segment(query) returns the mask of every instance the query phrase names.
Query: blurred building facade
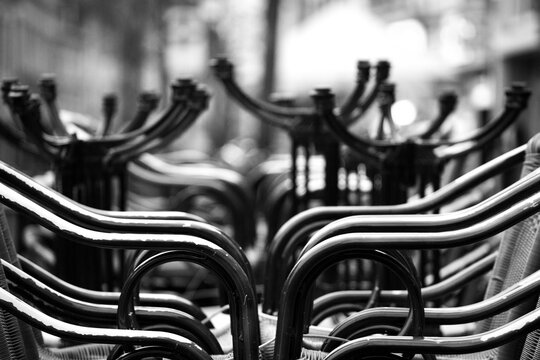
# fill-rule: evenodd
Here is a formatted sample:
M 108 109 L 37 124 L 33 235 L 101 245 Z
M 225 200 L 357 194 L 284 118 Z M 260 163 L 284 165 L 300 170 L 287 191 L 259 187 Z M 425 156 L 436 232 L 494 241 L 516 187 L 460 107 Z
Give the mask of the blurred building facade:
M 453 89 L 458 92 L 460 104 L 460 117 L 476 122 L 474 113 L 487 110 L 496 114 L 504 104 L 504 88 L 514 81 L 524 82 L 534 91 L 529 108 L 513 131 L 521 142 L 540 130 L 540 124 L 535 120 L 539 116 L 540 98 L 534 96 L 540 90 L 539 61 L 540 48 L 539 5 L 535 0 L 451 0 L 447 1 L 425 0 L 300 0 L 283 4 L 280 35 L 278 87 L 304 94 L 319 81 L 335 88 L 337 93 L 343 95 L 353 86 L 355 61 L 362 59 L 374 61 L 383 58 L 392 62 L 392 81 L 396 81 L 398 97 L 407 97 L 420 106 L 418 110 L 419 118 L 434 112 L 434 96 L 444 90 Z
M 17 77 L 24 83 L 35 85 L 42 73 L 56 73 L 59 85 L 59 102 L 62 107 L 100 118 L 101 96 L 109 91 L 120 94 L 120 121 L 133 113 L 136 97 L 140 90 L 156 89 L 166 96 L 168 84 L 176 78 L 190 76 L 208 85 L 213 95 L 210 109 L 190 133 L 190 137 L 179 140 L 175 146 L 211 152 L 233 138 L 254 138 L 266 146 L 274 143 L 275 132 L 261 130 L 260 121 L 251 117 L 231 102 L 209 72 L 208 59 L 224 54 L 234 62 L 239 83 L 256 97 L 268 97 L 273 90 L 296 94 L 300 103 L 309 103 L 309 91 L 317 86 L 328 85 L 335 89 L 339 100 L 354 84 L 356 60 L 388 59 L 393 63 L 392 80 L 397 83 L 398 98 L 407 98 L 418 105 L 418 118 L 430 118 L 436 109 L 436 93 L 452 88 L 460 95 L 459 115 L 468 123 L 477 121 L 474 112 L 488 110 L 496 114 L 503 103 L 503 88 L 513 81 L 526 81 L 536 95 L 540 92 L 538 5 L 535 0 L 301 0 L 288 2 L 275 0 L 242 2 L 233 0 L 137 0 L 4 0 L 0 4 L 0 77 Z M 540 124 L 535 120 L 540 114 L 540 98 L 534 96 L 516 131 L 520 141 L 540 130 Z M 268 53 L 272 21 L 276 22 L 276 48 L 270 48 L 276 61 L 270 64 Z M 273 4 L 279 11 L 274 19 L 268 16 Z M 265 77 L 270 65 L 275 65 L 275 72 Z M 273 150 L 286 146 L 285 142 L 278 141 Z M 15 151 L 2 151 L 4 158 Z
M 0 1 L 0 74 L 2 78 L 13 77 L 30 86 L 35 92 L 37 83 L 44 73 L 55 73 L 59 86 L 58 101 L 61 107 L 88 115 L 96 119 L 101 117 L 101 95 L 112 92 L 120 94 L 120 117 L 132 115 L 139 90 L 144 87 L 148 71 L 159 72 L 159 68 L 150 65 L 159 63 L 160 48 L 153 42 L 158 29 L 154 20 L 157 13 L 152 1 L 130 1 L 48 0 Z M 0 151 L 2 158 L 14 162 L 23 170 L 31 164 L 13 148 L 9 147 Z

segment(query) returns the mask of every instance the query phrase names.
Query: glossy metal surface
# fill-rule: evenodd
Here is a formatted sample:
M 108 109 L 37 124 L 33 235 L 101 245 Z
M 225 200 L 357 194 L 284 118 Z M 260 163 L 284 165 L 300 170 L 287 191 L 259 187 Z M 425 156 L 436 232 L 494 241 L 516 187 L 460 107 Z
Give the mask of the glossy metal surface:
M 102 232 L 83 228 L 75 224 L 69 222 L 61 218 L 3 184 L 0 184 L 0 201 L 5 204 L 29 215 L 42 225 L 75 241 L 92 246 L 112 248 L 152 249 L 171 250 L 178 246 L 182 246 L 188 243 L 197 243 L 201 242 L 206 243 L 207 241 L 191 235 L 142 234 Z
M 231 321 L 231 332 L 233 339 L 233 351 L 236 359 L 258 359 L 258 346 L 260 342 L 256 294 L 247 277 L 237 263 L 230 258 L 223 250 L 214 246 L 209 247 L 202 243 L 192 243 L 192 245 L 186 244 L 181 251 L 169 251 L 156 254 L 145 260 L 133 271 L 124 284 L 119 302 L 118 323 L 119 327 L 124 328 L 134 326 L 134 318 L 131 316 L 132 312 L 134 292 L 137 288 L 140 279 L 149 271 L 159 265 L 173 261 L 189 261 L 203 266 L 211 270 L 222 280 L 226 287 L 229 300 Z
M 447 231 L 471 226 L 492 216 L 524 199 L 540 191 L 540 168 L 525 177 L 482 202 L 466 209 L 446 214 L 386 215 L 369 216 L 363 215 L 344 218 L 333 222 L 318 231 L 310 238 L 303 251 L 304 252 L 325 239 L 342 234 L 354 232 L 385 232 L 398 231 L 402 232 Z
M 161 347 L 151 346 L 146 346 L 144 347 L 137 348 L 124 353 L 117 357 L 113 357 L 109 360 L 142 360 L 150 358 L 161 358 L 173 360 L 184 360 L 183 354 L 166 349 Z
M 245 221 L 244 208 L 236 195 L 228 190 L 226 186 L 220 182 L 211 180 L 203 181 L 200 179 L 174 177 L 157 173 L 132 164 L 128 167 L 131 175 L 141 180 L 150 182 L 155 185 L 160 185 L 174 188 L 179 187 L 182 189 L 192 186 L 195 190 L 188 194 L 194 197 L 201 196 L 207 196 L 222 204 L 229 210 L 233 220 L 233 227 L 235 231 L 234 239 L 241 245 L 246 246 L 254 242 L 253 230 L 255 229 Z
M 121 228 L 123 226 L 130 228 L 134 231 L 140 230 L 146 232 L 158 231 L 161 227 L 170 230 L 175 228 L 175 220 L 190 220 L 204 222 L 204 220 L 198 216 L 182 212 L 170 211 L 111 211 L 92 208 L 78 203 L 55 191 L 37 182 L 31 178 L 8 165 L 0 161 L 0 180 L 6 184 L 15 187 L 20 192 L 40 202 L 43 206 L 65 218 L 75 222 L 80 222 L 88 226 L 92 225 L 103 228 L 108 226 Z
M 509 309 L 516 305 L 523 300 L 532 297 L 537 297 L 540 293 L 540 271 L 537 271 L 519 282 L 513 286 L 496 295 L 478 303 L 464 306 L 447 308 L 425 308 L 426 323 L 439 325 L 448 324 L 463 324 L 480 320 L 493 316 Z M 403 308 L 375 308 L 360 312 L 349 317 L 336 326 L 328 335 L 340 338 L 351 339 L 354 333 L 374 323 L 395 323 L 399 325 L 407 315 L 408 310 Z M 322 350 L 328 352 L 336 348 L 339 344 L 326 340 Z
M 246 181 L 244 176 L 234 170 L 222 167 L 213 166 L 203 167 L 195 165 L 185 164 L 170 164 L 153 155 L 145 154 L 138 159 L 135 164 L 164 175 L 165 176 L 171 176 L 177 179 L 180 186 L 182 179 L 191 179 L 187 183 L 194 183 L 207 184 L 211 187 L 211 183 L 218 182 L 225 186 L 225 191 L 231 194 L 238 203 L 236 207 L 243 208 L 243 229 L 237 234 L 240 238 L 244 238 L 246 244 L 253 245 L 255 237 L 255 203 L 251 189 Z
M 10 86 L 9 98 L 13 114 L 19 119 L 34 142 L 39 145 L 45 154 L 49 154 L 55 160 L 56 186 L 61 192 L 79 201 L 95 207 L 109 208 L 115 206 L 121 209 L 125 207 L 126 176 L 125 163 L 145 151 L 153 150 L 170 142 L 180 133 L 186 130 L 206 107 L 208 102 L 208 94 L 204 89 L 200 88 L 191 80 L 179 80 L 173 84 L 173 94 L 170 105 L 158 119 L 131 132 L 114 135 L 109 135 L 107 130 L 115 113 L 116 102 L 114 97 L 106 97 L 104 105 L 105 126 L 88 134 L 81 128 L 76 137 L 66 133 L 62 135 L 55 130 L 51 131 L 42 124 L 39 100 L 31 96 L 27 88 Z M 111 288 L 117 280 L 113 277 L 109 278 L 104 275 L 108 270 L 98 271 L 82 278 L 73 269 L 78 268 L 62 252 L 76 254 L 83 264 L 85 258 L 99 269 L 112 268 L 113 253 L 81 248 L 77 245 L 67 243 L 58 247 L 59 259 L 56 266 L 69 278 L 76 283 L 98 288 L 102 282 Z M 54 118 L 59 121 L 56 109 L 54 88 L 49 82 L 45 82 L 42 87 L 47 107 Z M 113 179 L 117 181 L 118 196 L 116 205 L 111 203 L 112 199 L 117 199 L 113 196 Z M 85 257 L 79 255 L 86 250 Z
M 145 345 L 161 346 L 181 353 L 188 358 L 194 360 L 211 360 L 210 355 L 205 352 L 196 345 L 182 337 L 171 333 L 136 330 L 108 329 L 78 326 L 55 319 L 37 310 L 14 296 L 4 289 L 0 287 L 0 306 L 15 316 L 35 327 L 50 334 L 66 338 L 77 341 L 110 344 Z
M 340 346 L 325 357 L 325 360 L 333 360 L 356 359 L 370 355 L 391 353 L 442 354 L 463 354 L 481 351 L 496 347 L 524 335 L 540 326 L 540 309 L 537 309 L 499 328 L 486 332 L 469 336 L 453 337 L 421 337 L 399 336 L 371 336 L 350 341 Z
M 26 195 L 43 204 L 46 209 L 62 217 L 67 220 L 72 221 L 86 228 L 101 231 L 157 233 L 182 234 L 200 236 L 217 244 L 225 249 L 244 266 L 245 271 L 250 274 L 250 265 L 244 253 L 237 243 L 216 227 L 205 223 L 187 220 L 163 220 L 150 218 L 146 219 L 127 219 L 102 215 L 77 204 L 73 201 L 36 182 L 0 161 L 0 179 L 22 191 Z M 172 214 L 177 217 L 184 216 L 183 213 Z M 155 212 L 150 212 L 144 216 L 151 216 Z M 188 214 L 184 214 L 187 219 L 192 217 Z
M 195 164 L 171 164 L 154 155 L 148 154 L 144 154 L 137 162 L 140 166 L 144 166 L 159 173 L 167 174 L 173 176 L 183 177 L 188 176 L 203 180 L 219 181 L 227 185 L 229 189 L 238 195 L 240 201 L 243 201 L 244 204 L 251 207 L 253 206 L 252 194 L 247 191 L 248 185 L 243 175 L 232 169 L 223 167 L 211 166 L 199 166 Z
M 102 304 L 117 305 L 120 296 L 120 292 L 116 292 L 98 291 L 81 288 L 66 282 L 41 268 L 30 261 L 19 255 L 18 258 L 25 272 L 51 289 L 66 296 L 85 302 Z M 141 306 L 170 308 L 176 310 L 186 313 L 200 321 L 204 320 L 208 317 L 199 307 L 190 301 L 177 295 L 161 293 L 141 293 L 139 296 L 139 302 Z
M 22 197 L 4 185 L 0 184 L 1 201 L 5 201 L 9 198 L 14 199 L 18 197 L 17 208 L 34 216 L 36 221 L 47 227 L 52 226 L 51 230 L 60 233 L 65 237 L 88 245 L 117 248 L 158 249 L 162 250 L 173 249 L 182 249 L 182 253 L 174 256 L 189 256 L 192 261 L 202 262 L 217 271 L 220 276 L 231 276 L 236 296 L 241 298 L 234 302 L 239 308 L 235 314 L 242 314 L 241 321 L 236 328 L 241 333 L 234 337 L 242 345 L 236 347 L 239 358 L 248 359 L 255 359 L 258 353 L 258 325 L 255 293 L 247 276 L 240 265 L 227 253 L 217 245 L 196 237 L 187 235 L 135 234 L 107 233 L 87 230 L 63 220 L 32 202 Z M 10 201 L 10 206 L 15 204 Z
M 495 252 L 446 279 L 433 285 L 421 288 L 422 298 L 426 301 L 435 300 L 444 296 L 450 292 L 455 291 L 470 283 L 470 281 L 486 273 L 491 270 L 496 259 L 497 253 Z M 313 309 L 313 315 L 324 312 L 329 308 L 341 303 L 361 304 L 369 300 L 372 295 L 372 290 L 343 290 L 326 294 L 314 300 Z M 407 292 L 403 290 L 381 290 L 378 295 L 379 302 L 386 303 L 395 303 L 401 305 L 405 304 L 407 300 Z
M 437 249 L 454 247 L 478 242 L 507 229 L 518 222 L 536 213 L 540 210 L 540 193 L 535 193 L 527 198 L 498 213 L 471 226 L 447 231 L 427 233 L 420 232 L 400 233 L 349 233 L 336 236 L 329 239 L 346 241 L 355 240 L 361 243 L 362 246 L 367 249 L 375 248 L 380 249 L 423 249 L 430 248 Z
M 4 260 L 1 260 L 11 291 L 34 303 L 34 299 L 39 299 L 36 304 L 41 310 L 62 320 L 81 325 L 99 327 L 114 327 L 118 310 L 118 306 L 99 303 L 92 303 L 75 299 L 51 288 Z M 137 306 L 134 310 L 141 325 L 146 326 L 150 324 L 163 324 L 168 326 L 176 333 L 196 343 L 206 351 L 212 354 L 219 354 L 223 352 L 217 340 L 207 327 L 198 320 L 191 317 L 186 313 L 166 308 L 156 308 Z
M 309 314 L 312 304 L 312 296 L 310 296 L 310 290 L 317 276 L 329 266 L 346 259 L 360 258 L 374 260 L 387 266 L 408 290 L 412 323 L 408 323 L 405 327 L 410 326 L 409 331 L 418 334 L 422 333 L 423 309 L 419 282 L 410 272 L 408 266 L 383 251 L 377 250 L 366 250 L 356 241 L 327 240 L 327 242 L 319 244 L 299 259 L 288 278 L 281 293 L 279 314 L 276 334 L 275 353 L 275 359 L 279 360 L 296 358 L 300 356 L 303 332 L 309 325 Z
M 269 253 L 266 270 L 265 287 L 267 296 L 263 299 L 263 312 L 271 313 L 277 310 L 276 300 L 278 296 L 271 296 L 278 293 L 279 286 L 278 282 L 282 283 L 284 277 L 280 278 L 275 269 L 282 269 L 285 275 L 290 268 L 286 266 L 286 259 L 291 258 L 282 256 L 286 252 L 286 248 L 293 249 L 297 248 L 296 244 L 301 244 L 307 236 L 317 229 L 335 220 L 350 216 L 377 214 L 414 214 L 428 211 L 438 207 L 471 189 L 487 179 L 512 166 L 523 162 L 525 155 L 526 144 L 514 149 L 460 177 L 442 188 L 412 203 L 388 206 L 347 206 L 319 207 L 302 212 L 294 216 L 281 227 L 269 246 Z

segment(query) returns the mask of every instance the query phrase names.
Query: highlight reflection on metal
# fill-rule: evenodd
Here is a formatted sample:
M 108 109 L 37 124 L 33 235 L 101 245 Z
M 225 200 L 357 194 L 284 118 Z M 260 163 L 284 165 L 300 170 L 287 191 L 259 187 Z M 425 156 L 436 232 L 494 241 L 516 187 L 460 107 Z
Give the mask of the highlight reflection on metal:
M 245 277 L 245 282 L 235 282 L 236 289 L 240 289 L 240 284 L 245 287 L 235 293 L 243 299 L 236 302 L 243 311 L 238 312 L 242 315 L 242 324 L 236 329 L 241 329 L 237 341 L 241 342 L 246 339 L 241 349 L 237 345 L 234 352 L 242 359 L 251 359 L 258 355 L 258 326 L 255 294 L 248 276 L 234 259 L 220 247 L 212 243 L 194 236 L 186 235 L 142 234 L 118 233 L 108 233 L 85 229 L 64 220 L 9 188 L 5 184 L 0 184 L 0 200 L 9 206 L 13 206 L 31 216 L 38 222 L 53 231 L 58 232 L 67 237 L 79 242 L 95 246 L 116 248 L 155 249 L 181 249 L 183 256 L 190 256 L 193 261 L 204 261 L 208 266 L 212 266 L 220 274 L 233 274 L 237 277 Z M 216 261 L 218 265 L 213 265 Z
M 228 206 L 232 211 L 235 219 L 234 228 L 234 232 L 235 238 L 239 239 L 240 243 L 246 245 L 253 245 L 256 237 L 255 226 L 255 216 L 254 200 L 249 187 L 243 176 L 239 173 L 230 169 L 217 166 L 218 165 L 206 166 L 187 164 L 170 164 L 150 154 L 143 154 L 130 168 L 140 177 L 152 171 L 163 176 L 166 180 L 158 181 L 158 184 L 162 184 L 167 183 L 171 186 L 178 187 L 191 186 L 198 190 L 201 188 L 203 195 L 206 188 L 218 187 L 226 193 L 225 198 L 227 200 L 224 204 Z M 136 171 L 137 168 L 143 168 Z
M 350 341 L 345 344 L 340 346 L 325 357 L 325 360 L 340 360 L 358 358 L 358 354 L 369 355 L 401 352 L 423 354 L 460 354 L 471 353 L 486 350 L 495 347 L 525 334 L 537 328 L 540 324 L 540 308 L 535 310 L 517 319 L 494 330 L 483 333 L 473 335 L 457 337 L 419 337 L 415 338 L 407 336 L 371 336 L 360 339 Z
M 10 291 L 24 295 L 31 295 L 30 298 L 36 297 L 40 300 L 35 304 L 50 315 L 54 314 L 56 318 L 86 326 L 103 327 L 115 327 L 118 306 L 113 304 L 93 303 L 73 298 L 51 288 L 4 260 L 0 260 L 7 278 L 10 283 Z M 142 325 L 159 324 L 166 324 L 178 334 L 196 343 L 209 353 L 214 354 L 222 353 L 221 346 L 210 330 L 197 319 L 186 313 L 168 308 L 156 308 L 140 306 L 135 308 L 138 319 Z
M 292 252 L 296 251 L 298 245 L 306 241 L 307 236 L 332 221 L 357 215 L 375 215 L 396 214 L 415 214 L 425 212 L 434 209 L 464 193 L 489 178 L 513 165 L 524 162 L 526 145 L 523 145 L 498 157 L 466 174 L 440 189 L 412 203 L 388 206 L 347 206 L 319 207 L 307 210 L 293 217 L 282 226 L 270 244 L 265 277 L 265 293 L 269 294 L 263 298 L 263 312 L 270 313 L 277 311 L 277 290 L 283 282 L 287 273 L 291 268 L 290 261 Z M 360 228 L 365 224 L 365 228 L 372 232 L 376 228 L 368 226 L 367 219 L 362 218 L 362 222 L 355 224 Z M 509 188 L 519 187 L 523 182 L 527 184 L 535 177 L 531 175 L 527 180 L 521 180 Z M 391 221 L 386 221 L 387 226 L 394 226 L 393 222 L 403 218 L 394 216 Z M 485 208 L 486 212 L 475 214 L 481 217 L 489 214 L 489 208 Z M 509 201 L 504 202 L 504 196 L 500 205 L 510 205 Z M 446 219 L 446 217 L 437 215 L 436 219 Z M 520 195 L 517 191 L 514 195 L 519 199 Z M 492 198 L 497 200 L 497 194 Z M 404 222 L 398 222 L 402 227 Z
M 349 217 L 335 221 L 315 233 L 309 240 L 303 251 L 308 250 L 325 239 L 345 233 L 369 231 L 374 232 L 379 231 L 383 232 L 395 227 L 397 231 L 406 232 L 447 231 L 466 227 L 487 219 L 500 211 L 505 210 L 519 201 L 527 198 L 540 190 L 540 168 L 527 176 L 478 204 L 460 211 L 452 212 L 448 214 L 441 214 L 431 215 L 427 214 L 407 215 L 386 215 L 369 216 L 365 215 Z
M 14 119 L 22 125 L 26 134 L 44 154 L 48 155 L 54 162 L 56 186 L 62 193 L 80 202 L 93 207 L 108 209 L 114 208 L 125 209 L 127 204 L 127 176 L 126 163 L 144 152 L 153 150 L 167 145 L 188 128 L 207 107 L 209 96 L 206 90 L 190 79 L 180 79 L 172 84 L 172 98 L 166 110 L 153 121 L 144 124 L 157 104 L 155 96 L 141 96 L 139 107 L 134 119 L 140 124 L 124 128 L 126 132 L 110 135 L 109 130 L 116 106 L 116 98 L 112 94 L 104 98 L 104 126 L 96 130 L 88 127 L 73 125 L 76 133 L 69 133 L 59 124 L 54 78 L 45 78 L 41 84 L 41 88 L 45 111 L 53 125 L 52 130 L 45 126 L 40 109 L 41 103 L 35 96 L 30 94 L 28 87 L 8 82 L 3 83 L 2 90 L 8 106 Z M 78 244 L 64 243 L 56 245 L 58 254 L 56 266 L 62 272 L 62 276 L 76 283 L 87 287 L 98 288 L 103 284 L 109 289 L 118 285 L 118 276 L 106 275 L 113 266 L 114 258 L 122 258 L 122 252 L 106 252 L 93 249 L 81 248 Z M 99 270 L 81 277 L 76 265 L 67 260 L 68 252 L 81 260 L 75 264 L 82 264 L 84 259 L 96 265 Z
M 480 276 L 485 274 L 493 268 L 498 253 L 495 252 L 464 268 L 459 272 L 435 284 L 421 288 L 422 298 L 426 301 L 435 300 L 461 288 Z M 314 300 L 313 309 L 313 318 L 317 317 L 326 317 L 332 314 L 331 309 L 338 304 L 358 304 L 367 301 L 372 295 L 372 290 L 343 290 L 341 291 L 335 291 L 321 296 Z M 378 296 L 379 301 L 385 303 L 395 303 L 399 305 L 405 304 L 407 299 L 407 292 L 402 290 L 381 290 Z
M 254 225 L 250 218 L 246 221 L 244 201 L 233 192 L 224 184 L 218 181 L 201 181 L 201 179 L 187 177 L 181 178 L 159 173 L 131 163 L 128 167 L 131 176 L 135 179 L 146 181 L 154 185 L 165 186 L 174 188 L 179 187 L 184 187 L 188 189 L 192 189 L 190 194 L 194 197 L 204 196 L 216 200 L 219 204 L 223 204 L 230 212 L 233 219 L 233 227 L 235 231 L 235 237 L 240 244 L 247 246 L 253 243 L 254 239 Z
M 296 300 L 297 290 L 289 287 L 292 282 L 302 275 L 298 275 L 304 262 L 312 261 L 311 257 L 327 247 L 349 247 L 349 249 L 421 249 L 426 247 L 433 248 L 445 248 L 470 244 L 486 238 L 502 231 L 533 214 L 539 211 L 540 204 L 540 193 L 536 193 L 505 210 L 469 227 L 445 232 L 427 233 L 416 232 L 406 233 L 351 233 L 334 236 L 306 251 L 299 260 L 289 276 L 283 290 L 281 300 L 280 313 L 283 325 L 277 329 L 276 353 L 286 359 L 296 355 L 300 348 L 300 344 L 295 342 L 298 338 L 291 339 L 286 333 L 282 334 L 281 331 L 301 326 L 307 320 L 302 309 L 308 309 L 311 304 L 304 304 L 300 301 Z M 288 317 L 285 312 L 290 312 L 293 307 L 292 314 L 302 314 Z M 293 288 L 299 285 L 295 284 Z
M 102 215 L 89 210 L 36 182 L 0 161 L 0 178 L 18 189 L 22 189 L 23 193 L 41 203 L 43 207 L 69 221 L 75 220 L 75 223 L 87 228 L 99 231 L 105 231 L 153 233 L 167 233 L 200 236 L 217 244 L 225 249 L 238 261 L 242 264 L 246 272 L 251 275 L 251 268 L 245 254 L 235 241 L 231 239 L 216 227 L 202 222 L 190 220 L 191 216 L 188 214 L 184 215 L 188 220 L 135 219 L 127 219 Z M 176 217 L 180 217 L 184 214 L 172 214 Z
M 461 324 L 481 320 L 502 312 L 514 306 L 523 300 L 540 294 L 540 271 L 536 271 L 513 286 L 496 295 L 478 303 L 463 306 L 448 308 L 425 308 L 426 324 Z M 335 327 L 329 335 L 340 338 L 351 339 L 354 333 L 368 326 L 372 323 L 396 321 L 399 325 L 407 315 L 408 310 L 403 308 L 386 308 L 382 309 L 369 309 L 353 315 L 349 317 Z M 322 351 L 328 352 L 333 350 L 339 345 L 330 341 L 325 341 Z
M 86 302 L 114 305 L 118 304 L 118 300 L 120 296 L 120 292 L 116 292 L 100 291 L 85 289 L 66 282 L 28 260 L 19 254 L 18 258 L 23 270 L 30 276 L 41 282 L 55 291 L 75 299 Z M 207 316 L 200 308 L 190 301 L 177 295 L 160 293 L 141 293 L 139 299 L 141 306 L 158 307 L 162 307 L 180 311 L 189 314 L 200 321 L 204 320 Z
M 310 290 L 317 276 L 331 265 L 343 260 L 358 258 L 374 260 L 387 266 L 408 290 L 410 313 L 405 328 L 415 334 L 421 334 L 423 330 L 424 312 L 423 303 L 420 293 L 420 283 L 414 276 L 403 262 L 383 250 L 373 250 L 367 249 L 355 241 L 329 240 L 320 244 L 298 260 L 282 289 L 281 294 L 275 346 L 275 360 L 299 358 L 302 345 L 302 334 L 309 324 L 309 315 L 313 300 Z
M 233 350 L 235 359 L 258 359 L 258 347 L 260 343 L 257 303 L 255 291 L 246 275 L 236 262 L 223 250 L 214 247 L 208 248 L 203 245 L 193 243 L 192 246 L 186 246 L 180 251 L 169 251 L 158 253 L 146 259 L 138 265 L 125 281 L 119 301 L 118 324 L 119 328 L 132 328 L 135 324 L 133 305 L 134 291 L 137 287 L 140 280 L 144 275 L 157 266 L 172 261 L 189 261 L 203 266 L 213 271 L 222 281 L 226 286 L 230 306 L 231 330 L 233 341 Z
M 210 356 L 198 346 L 180 336 L 169 333 L 152 331 L 134 330 L 110 329 L 79 326 L 57 320 L 43 313 L 38 311 L 31 306 L 14 296 L 4 289 L 0 287 L 0 305 L 10 313 L 33 326 L 50 334 L 67 338 L 78 341 L 90 342 L 109 344 L 144 345 L 151 345 L 160 346 L 180 352 L 190 359 L 195 360 L 211 360 Z

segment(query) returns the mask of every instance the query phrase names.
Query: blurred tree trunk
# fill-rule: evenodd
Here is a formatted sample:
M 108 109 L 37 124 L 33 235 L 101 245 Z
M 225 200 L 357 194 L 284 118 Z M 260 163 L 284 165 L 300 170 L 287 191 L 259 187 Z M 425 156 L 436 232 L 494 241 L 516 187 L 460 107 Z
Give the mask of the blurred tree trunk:
M 166 26 L 164 16 L 165 11 L 169 5 L 168 2 L 162 1 L 158 1 L 153 3 L 150 9 L 152 17 L 153 26 L 155 26 L 159 43 L 157 55 L 158 72 L 161 96 L 163 102 L 168 100 L 167 96 L 169 89 L 170 80 L 166 65 L 165 55 L 165 51 L 167 39 Z
M 267 0 L 266 15 L 266 44 L 264 60 L 265 67 L 264 68 L 263 82 L 261 92 L 261 98 L 265 99 L 269 99 L 270 95 L 275 91 L 275 79 L 276 67 L 278 32 L 279 12 L 280 0 Z M 266 148 L 270 145 L 275 129 L 264 122 L 262 122 L 258 143 L 261 148 Z
M 138 1 L 122 0 L 121 9 L 120 14 L 124 14 L 128 21 L 122 21 L 118 20 L 120 27 L 119 31 L 120 35 L 118 39 L 119 43 L 119 60 L 122 65 L 122 84 L 120 90 L 121 97 L 119 107 L 120 111 L 119 114 L 124 119 L 116 119 L 116 125 L 120 122 L 129 121 L 134 112 L 137 97 L 140 91 L 143 61 L 145 54 L 143 46 L 144 44 L 145 31 L 147 26 L 147 14 L 150 9 L 150 5 L 148 1 Z

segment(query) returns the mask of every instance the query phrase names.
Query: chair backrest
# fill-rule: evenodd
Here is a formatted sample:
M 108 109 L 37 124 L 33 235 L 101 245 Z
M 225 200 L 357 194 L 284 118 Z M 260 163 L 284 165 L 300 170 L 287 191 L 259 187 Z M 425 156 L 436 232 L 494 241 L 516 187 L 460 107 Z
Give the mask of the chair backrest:
M 1 357 L 2 359 L 19 360 L 31 360 L 39 358 L 38 351 L 39 345 L 43 344 L 41 333 L 16 318 L 3 309 L 0 309 L 1 314 L 0 319 L 1 327 L 5 329 L 4 336 L 0 339 L 0 343 L 6 341 L 9 345 L 10 357 Z M 19 267 L 20 267 L 14 242 L 11 236 L 4 208 L 0 207 L 0 257 L 5 260 Z M 0 265 L 0 286 L 5 289 L 8 289 L 7 279 Z
M 520 359 L 523 360 L 540 360 L 540 330 L 536 330 L 528 335 L 523 346 L 523 348 Z M 540 159 L 532 159 L 532 157 L 529 161 L 530 165 L 540 166 Z M 536 308 L 540 308 L 540 298 L 536 303 Z M 532 256 L 533 260 L 537 260 L 536 263 L 540 262 L 537 257 Z
M 521 355 L 520 360 L 540 360 L 540 330 L 536 330 L 528 334 L 525 342 L 523 346 L 523 350 Z M 540 299 L 535 306 L 538 308 L 540 307 Z
M 485 296 L 485 299 L 497 294 L 511 286 L 540 268 L 540 214 L 536 214 L 515 225 L 505 232 L 499 247 L 499 255 L 494 265 L 493 273 L 489 281 Z M 479 325 L 477 331 L 482 332 L 496 328 L 509 322 L 534 309 L 537 299 L 531 299 L 503 313 L 483 321 Z M 528 174 L 540 166 L 540 134 L 536 134 L 528 143 L 526 156 L 522 171 L 522 177 Z M 511 359 L 518 358 L 525 340 L 521 339 L 503 346 L 498 351 L 500 359 Z
M 106 359 L 112 347 L 111 345 L 103 344 L 84 344 L 56 349 L 49 349 L 44 344 L 41 331 L 32 327 L 4 310 L 0 308 L 0 359 L 19 360 L 95 360 Z M 10 233 L 4 207 L 0 205 L 0 257 L 14 265 L 20 267 L 16 249 Z M 2 266 L 0 266 L 0 287 L 9 291 L 9 284 Z

